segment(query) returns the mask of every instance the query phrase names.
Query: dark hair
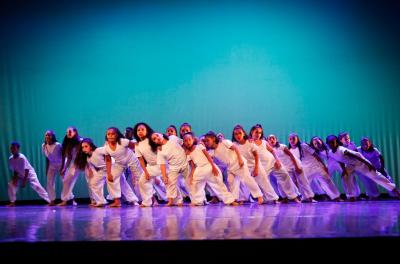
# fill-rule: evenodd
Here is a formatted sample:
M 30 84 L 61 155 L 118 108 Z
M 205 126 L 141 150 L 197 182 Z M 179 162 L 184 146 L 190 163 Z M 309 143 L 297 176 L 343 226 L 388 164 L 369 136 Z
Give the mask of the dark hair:
M 89 144 L 93 152 L 97 147 L 90 138 L 85 138 L 83 139 L 82 139 L 79 145 L 78 151 L 75 159 L 74 163 L 77 168 L 81 170 L 84 170 L 87 164 L 88 153 L 87 155 L 82 149 L 82 144 L 85 143 Z
M 16 141 L 12 141 L 14 142 L 11 142 L 10 146 L 13 147 L 14 146 L 18 148 L 19 150 L 20 146 L 20 144 Z
M 186 135 L 187 137 L 187 135 L 192 137 L 193 139 L 193 146 L 196 146 L 198 143 L 198 141 L 193 132 L 188 132 L 182 135 L 182 140 Z M 185 147 L 183 143 L 182 147 L 185 149 L 187 148 Z
M 272 136 L 274 136 L 276 139 L 276 144 L 273 146 L 271 147 L 276 147 L 276 148 L 280 147 L 280 144 L 276 135 L 271 134 L 271 135 L 270 134 L 267 138 L 267 141 L 269 137 Z
M 334 140 L 339 143 L 341 141 L 339 141 L 337 136 L 335 135 L 330 135 L 326 137 L 326 143 L 329 147 L 329 142 L 333 141 Z
M 234 136 L 234 131 L 238 129 L 241 129 L 243 131 L 244 135 L 244 140 L 247 140 L 248 138 L 248 136 L 244 129 L 241 125 L 237 125 L 233 128 L 232 135 L 232 142 L 237 142 L 237 141 Z
M 328 149 L 326 145 L 321 138 L 317 136 L 313 136 L 310 141 L 309 146 L 313 149 L 314 149 L 317 154 L 321 153 L 320 152 L 320 150 L 315 148 L 313 144 L 313 140 L 316 139 L 320 140 L 322 144 L 322 151 L 325 151 L 326 153 L 327 158 L 328 156 Z
M 219 140 L 216 134 L 214 133 L 216 132 L 210 131 L 208 132 L 204 135 L 205 138 L 210 137 L 208 138 L 213 138 L 215 143 L 218 144 L 219 142 Z
M 154 142 L 153 141 L 152 139 L 151 141 L 151 136 L 156 133 L 157 133 L 159 132 L 155 132 L 153 131 L 150 135 L 149 144 L 153 152 L 156 152 L 158 147 L 160 146 L 158 145 Z M 168 136 L 166 134 L 162 134 L 164 139 L 169 140 Z M 159 134 L 161 134 L 160 132 Z
M 167 129 L 172 128 L 175 132 L 176 135 L 178 135 L 177 129 L 175 125 L 169 125 L 166 130 L 169 130 Z
M 132 140 L 132 137 L 128 137 L 127 134 L 128 133 L 132 133 L 133 132 L 133 128 L 131 127 L 126 127 L 125 129 L 124 138 L 126 138 L 130 140 Z
M 105 136 L 105 141 L 107 141 L 107 131 L 112 129 L 113 130 L 116 132 L 117 136 L 117 143 L 120 144 L 121 138 L 124 138 L 124 136 L 117 127 L 111 127 L 107 128 Z
M 339 145 L 342 146 L 343 146 L 343 142 L 342 144 L 341 140 L 343 138 L 347 135 L 349 135 L 349 133 L 347 132 L 342 132 L 340 133 L 339 133 L 337 138 L 338 140 Z
M 186 126 L 190 128 L 190 131 L 192 131 L 192 128 L 190 124 L 186 122 L 182 123 L 179 129 L 179 135 L 181 139 L 183 136 L 181 133 L 181 129 Z
M 46 130 L 46 134 L 48 132 L 50 132 L 51 136 L 51 144 L 55 144 L 53 143 L 57 142 L 56 136 L 53 130 Z M 45 145 L 46 144 L 46 140 L 44 140 Z
M 253 131 L 257 129 L 258 128 L 262 129 L 261 138 L 261 139 L 265 139 L 264 138 L 263 128 L 261 124 L 257 124 L 253 126 L 252 126 L 249 133 L 250 137 L 252 137 L 252 135 Z
M 295 133 L 293 133 L 288 136 L 295 136 L 297 138 L 297 142 L 296 146 L 299 150 L 300 155 L 300 159 L 301 161 L 304 156 L 303 150 L 301 144 L 301 142 L 299 136 Z M 288 149 L 291 149 L 292 148 L 290 142 L 288 142 Z
M 62 155 L 63 157 L 67 156 L 71 157 L 72 155 L 72 150 L 79 145 L 80 141 L 80 136 L 79 138 L 78 132 L 76 128 L 72 126 L 69 127 L 70 129 L 71 127 L 76 134 L 73 138 L 68 138 L 68 136 L 66 134 L 65 136 L 62 143 Z
M 151 135 L 154 131 L 153 130 L 147 123 L 143 122 L 140 122 L 136 124 L 135 125 L 133 128 L 133 135 L 137 142 L 140 142 L 141 140 L 137 133 L 137 130 L 139 126 L 143 126 L 145 127 L 147 131 L 146 138 L 148 138 L 150 142 L 151 140 Z
M 367 137 L 363 137 L 360 142 L 361 145 L 363 141 L 369 141 L 371 145 L 366 151 L 367 152 L 371 152 L 373 151 L 375 147 L 372 141 L 372 140 Z M 364 152 L 363 148 L 361 146 L 360 150 L 361 148 L 361 152 Z

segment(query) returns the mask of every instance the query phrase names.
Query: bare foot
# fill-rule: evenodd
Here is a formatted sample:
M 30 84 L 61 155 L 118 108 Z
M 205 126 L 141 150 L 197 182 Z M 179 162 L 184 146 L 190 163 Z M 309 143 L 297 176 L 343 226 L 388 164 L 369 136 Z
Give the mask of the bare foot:
M 335 202 L 344 202 L 344 200 L 339 197 L 336 198 L 332 200 Z
M 295 198 L 291 200 L 291 201 L 295 203 L 301 203 L 301 202 L 298 197 Z
M 183 203 L 177 203 L 178 208 L 179 207 L 182 207 L 183 205 Z
M 63 201 L 60 203 L 56 205 L 58 206 L 66 206 L 67 205 L 67 201 Z
M 214 204 L 219 203 L 219 199 L 217 197 L 213 196 L 211 200 L 210 199 L 209 203 Z
M 264 200 L 263 202 L 263 197 L 258 197 L 257 200 L 259 205 L 263 204 Z
M 10 207 L 15 207 L 16 205 L 16 203 L 15 202 L 11 202 L 5 206 Z
M 55 201 L 52 201 L 46 205 L 51 207 L 52 206 L 56 206 L 56 205 Z
M 121 203 L 120 199 L 115 199 L 113 203 L 109 205 L 109 207 L 116 208 L 117 207 L 121 207 Z
M 151 207 L 152 206 L 147 206 L 142 203 L 141 205 L 140 203 L 140 207 L 143 208 L 147 207 Z
M 238 203 L 234 201 L 235 202 L 233 202 L 228 205 L 235 206 L 239 206 L 239 203 Z

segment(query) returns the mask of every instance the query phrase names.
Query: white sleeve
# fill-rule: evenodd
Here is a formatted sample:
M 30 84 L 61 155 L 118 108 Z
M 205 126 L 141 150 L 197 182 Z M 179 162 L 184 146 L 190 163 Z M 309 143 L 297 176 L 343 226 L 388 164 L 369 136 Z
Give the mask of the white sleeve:
M 165 165 L 166 163 L 166 161 L 164 155 L 159 151 L 157 154 L 157 165 Z
M 251 152 L 255 152 L 254 151 L 258 152 L 257 149 L 256 145 L 253 143 L 251 143 L 251 149 L 250 147 Z
M 315 150 L 307 144 L 306 143 L 302 143 L 301 146 L 303 150 L 304 151 L 305 151 L 312 155 L 315 153 Z
M 221 143 L 225 145 L 227 148 L 231 148 L 233 146 L 233 142 L 229 140 L 226 139 L 221 142 Z
M 121 138 L 120 140 L 121 144 L 121 146 L 126 147 L 128 147 L 130 142 L 131 141 L 125 138 Z
M 139 145 L 136 145 L 135 150 L 135 154 L 137 158 L 143 157 L 143 155 L 141 151 L 141 149 Z

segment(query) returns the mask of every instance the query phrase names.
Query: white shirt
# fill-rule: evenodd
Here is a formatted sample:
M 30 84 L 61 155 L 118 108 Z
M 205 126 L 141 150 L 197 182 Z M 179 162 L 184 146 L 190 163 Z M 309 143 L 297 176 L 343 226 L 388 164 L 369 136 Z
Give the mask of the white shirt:
M 347 165 L 354 166 L 358 166 L 364 163 L 354 158 L 344 154 L 346 152 L 348 152 L 361 158 L 365 160 L 366 160 L 360 153 L 353 151 L 342 146 L 339 146 L 334 154 L 332 151 L 332 149 L 329 153 L 329 155 L 335 159 L 336 161 L 341 162 Z
M 229 140 L 225 139 L 218 143 L 218 144 L 217 148 L 209 151 L 210 155 L 215 157 L 222 162 L 228 166 L 228 168 L 231 168 L 235 166 L 239 166 L 237 157 L 236 152 L 230 149 L 233 145 L 233 143 Z
M 360 147 L 357 148 L 357 149 L 359 153 L 360 153 L 368 160 L 369 160 L 376 169 L 381 169 L 381 165 L 382 166 L 380 158 L 379 158 L 381 154 L 378 149 L 374 148 L 373 149 L 372 151 L 368 152 L 362 151 L 364 150 Z
M 160 148 L 162 149 L 157 152 L 157 164 L 159 165 L 163 165 L 167 163 L 170 171 L 178 171 L 182 169 L 183 167 L 187 166 L 187 158 L 184 150 L 178 142 L 178 141 L 173 140 L 169 140 Z
M 259 155 L 258 149 L 255 144 L 250 142 L 247 139 L 246 142 L 243 144 L 241 144 L 237 142 L 234 143 L 235 145 L 238 149 L 243 157 L 247 160 L 249 169 L 250 168 L 254 168 L 255 166 L 255 158 L 253 152 L 257 152 Z
M 147 138 L 138 143 L 135 148 L 135 153 L 138 158 L 143 157 L 146 161 L 149 166 L 157 165 L 157 153 L 152 151 L 151 147 L 149 143 L 149 139 Z
M 259 158 L 263 167 L 268 171 L 272 169 L 273 168 L 275 163 L 275 159 L 273 155 L 270 151 L 267 150 L 267 142 L 264 140 L 262 140 L 260 145 L 257 145 L 255 142 L 254 144 L 256 148 L 259 155 Z
M 52 144 L 51 145 L 43 143 L 42 146 L 42 151 L 43 153 L 47 158 L 51 164 L 62 164 L 62 146 L 60 143 L 56 142 Z
M 88 161 L 89 166 L 94 167 L 96 170 L 103 169 L 106 167 L 105 156 L 106 155 L 105 148 L 103 147 L 98 147 L 93 152 L 91 156 L 87 158 L 87 163 Z
M 303 168 L 312 168 L 321 166 L 321 164 L 314 156 L 315 150 L 307 144 L 305 143 L 301 143 L 301 147 L 303 152 L 303 157 L 301 160 L 301 161 Z
M 279 147 L 274 147 L 275 153 L 278 158 L 284 166 L 285 168 L 290 169 L 295 168 L 295 167 L 289 155 L 287 155 L 284 151 L 287 146 L 283 144 L 279 144 Z M 298 167 L 301 168 L 301 162 L 297 156 L 296 157 L 297 153 L 299 157 L 299 152 L 297 148 L 296 149 L 292 149 L 290 150 L 294 150 L 290 152 L 293 154 L 293 155 Z M 294 151 L 296 154 L 295 156 L 293 153 Z
M 18 154 L 20 155 L 16 158 L 15 159 L 13 155 L 9 157 L 9 166 L 10 170 L 17 172 L 18 176 L 21 177 L 25 177 L 25 171 L 26 169 L 29 170 L 29 174 L 31 174 L 35 173 L 34 169 L 33 168 L 25 156 L 21 153 Z
M 203 151 L 205 148 L 203 145 L 199 144 L 197 145 L 196 145 L 194 149 L 188 156 L 189 160 L 193 161 L 194 164 L 198 167 L 204 166 L 211 165 Z
M 120 142 L 122 143 L 116 145 L 116 149 L 112 150 L 107 142 L 106 142 L 104 146 L 106 155 L 109 155 L 115 159 L 115 163 L 123 165 L 127 165 L 131 159 L 134 154 L 132 150 L 128 147 L 131 141 L 127 139 L 121 137 Z

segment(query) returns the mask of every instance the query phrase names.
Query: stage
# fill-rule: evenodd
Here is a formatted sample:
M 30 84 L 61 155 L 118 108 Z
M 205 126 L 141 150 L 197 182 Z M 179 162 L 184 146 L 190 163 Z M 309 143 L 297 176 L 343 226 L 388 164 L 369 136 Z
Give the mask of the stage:
M 28 258 L 32 256 L 39 257 L 45 254 L 56 257 L 63 253 L 65 258 L 72 258 L 77 254 L 88 256 L 92 254 L 97 258 L 129 255 L 158 257 L 187 255 L 192 256 L 198 252 L 211 252 L 216 257 L 222 259 L 249 256 L 249 252 L 256 252 L 260 250 L 268 249 L 270 254 L 290 248 L 289 258 L 297 259 L 296 254 L 301 253 L 302 248 L 336 251 L 336 247 L 348 249 L 361 246 L 366 249 L 389 248 L 398 245 L 400 234 L 400 201 L 390 200 L 376 201 L 346 202 L 341 203 L 321 202 L 314 204 L 290 204 L 268 205 L 247 204 L 242 206 L 233 207 L 220 204 L 200 207 L 164 207 L 142 208 L 135 206 L 116 208 L 91 208 L 86 205 L 80 205 L 76 207 L 19 206 L 12 208 L 0 207 L 0 250 L 3 255 L 15 256 L 22 252 L 27 253 L 18 256 Z M 232 255 L 229 251 L 232 248 L 241 248 Z M 208 258 L 208 254 L 201 254 L 200 258 Z M 340 254 L 331 258 L 342 258 Z
M 181 207 L 168 207 L 162 206 L 150 208 L 141 208 L 137 206 L 133 206 L 118 208 L 91 208 L 85 205 L 74 207 L 22 206 L 11 208 L 1 207 L 0 212 L 0 242 L 44 242 L 77 241 L 120 241 L 205 240 L 270 239 L 373 237 L 400 236 L 400 201 L 387 200 L 385 201 L 371 201 L 334 203 L 330 202 L 320 202 L 316 204 L 291 204 L 265 205 L 249 204 L 235 207 L 225 206 L 221 204 L 198 207 L 185 206 Z

